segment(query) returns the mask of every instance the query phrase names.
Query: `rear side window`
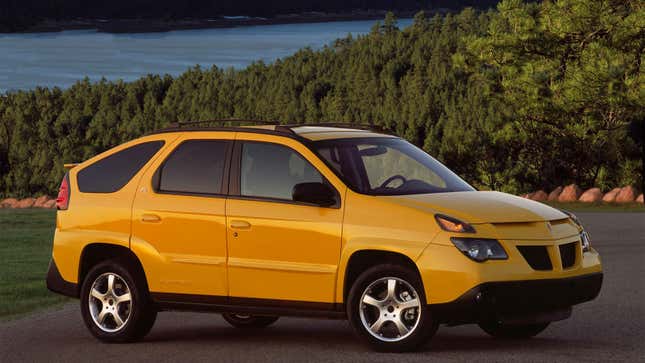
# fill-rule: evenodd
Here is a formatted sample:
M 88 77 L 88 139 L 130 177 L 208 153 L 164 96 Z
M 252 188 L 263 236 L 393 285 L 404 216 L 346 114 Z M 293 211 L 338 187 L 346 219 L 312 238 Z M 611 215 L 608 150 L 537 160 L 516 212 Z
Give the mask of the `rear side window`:
M 179 145 L 165 161 L 159 171 L 157 192 L 188 194 L 221 194 L 228 147 L 230 142 L 222 140 L 188 140 Z
M 92 193 L 110 193 L 115 192 L 123 188 L 146 163 L 157 153 L 164 143 L 163 141 L 152 141 L 139 144 L 120 151 L 98 161 L 90 165 L 79 172 L 77 176 L 78 187 L 81 192 Z

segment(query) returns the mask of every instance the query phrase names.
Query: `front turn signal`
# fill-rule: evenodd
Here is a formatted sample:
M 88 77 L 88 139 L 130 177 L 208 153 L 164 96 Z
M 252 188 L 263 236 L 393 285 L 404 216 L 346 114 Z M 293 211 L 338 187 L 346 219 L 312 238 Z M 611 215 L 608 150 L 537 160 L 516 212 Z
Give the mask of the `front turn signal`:
M 461 221 L 455 218 L 440 214 L 436 214 L 435 218 L 438 224 L 443 230 L 456 233 L 475 233 L 474 227 L 467 223 Z

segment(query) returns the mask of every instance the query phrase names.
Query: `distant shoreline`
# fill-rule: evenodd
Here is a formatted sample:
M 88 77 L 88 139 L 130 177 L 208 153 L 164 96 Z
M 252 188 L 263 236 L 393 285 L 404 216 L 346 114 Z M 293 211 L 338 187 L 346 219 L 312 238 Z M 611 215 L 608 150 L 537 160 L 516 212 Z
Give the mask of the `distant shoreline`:
M 229 28 L 241 26 L 272 25 L 284 24 L 315 23 L 343 21 L 374 20 L 382 20 L 388 11 L 373 10 L 371 11 L 340 13 L 324 13 L 312 12 L 308 13 L 279 15 L 269 18 L 237 16 L 221 16 L 216 18 L 202 19 L 185 19 L 175 20 L 153 19 L 78 19 L 61 21 L 47 20 L 19 32 L 5 33 L 0 34 L 13 34 L 59 32 L 69 30 L 95 30 L 106 33 L 147 33 L 166 32 L 178 30 L 188 30 L 222 28 Z M 398 11 L 393 13 L 399 18 L 409 18 L 421 10 L 413 11 Z M 423 10 L 429 13 L 444 13 L 450 11 L 447 9 L 434 9 L 430 10 Z

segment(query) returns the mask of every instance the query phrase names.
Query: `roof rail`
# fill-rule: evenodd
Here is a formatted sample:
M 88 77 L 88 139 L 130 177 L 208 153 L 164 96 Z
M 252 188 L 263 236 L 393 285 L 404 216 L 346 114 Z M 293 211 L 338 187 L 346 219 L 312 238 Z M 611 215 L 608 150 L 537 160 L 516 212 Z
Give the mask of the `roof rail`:
M 318 122 L 316 123 L 309 123 L 295 124 L 283 125 L 286 127 L 290 128 L 306 126 L 331 127 L 360 129 L 364 130 L 381 132 L 390 134 L 392 131 L 382 126 L 370 123 L 366 123 L 332 122 Z
M 298 134 L 292 128 L 309 126 L 326 127 L 351 128 L 379 132 L 388 134 L 392 134 L 392 131 L 379 125 L 369 123 L 329 122 L 302 123 L 294 124 L 282 124 L 278 121 L 271 121 L 235 118 L 227 118 L 225 119 L 199 120 L 195 121 L 180 121 L 171 123 L 166 127 L 155 132 L 179 131 L 183 128 L 193 128 L 197 125 L 210 124 L 244 124 L 242 126 L 275 126 L 272 131 L 294 135 Z M 209 126 L 204 126 L 205 129 Z M 225 127 L 228 125 L 222 125 Z

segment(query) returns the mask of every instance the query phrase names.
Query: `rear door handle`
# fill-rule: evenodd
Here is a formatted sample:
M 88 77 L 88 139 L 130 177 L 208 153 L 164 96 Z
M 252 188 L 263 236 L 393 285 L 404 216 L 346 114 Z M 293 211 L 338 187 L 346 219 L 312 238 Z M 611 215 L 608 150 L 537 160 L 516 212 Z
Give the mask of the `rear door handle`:
M 141 218 L 141 221 L 144 222 L 159 222 L 161 221 L 161 217 L 155 214 L 143 214 Z
M 230 227 L 233 229 L 249 229 L 251 228 L 251 224 L 249 222 L 241 220 L 232 220 L 230 224 Z

